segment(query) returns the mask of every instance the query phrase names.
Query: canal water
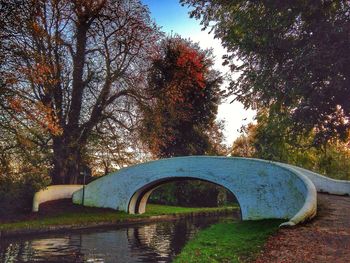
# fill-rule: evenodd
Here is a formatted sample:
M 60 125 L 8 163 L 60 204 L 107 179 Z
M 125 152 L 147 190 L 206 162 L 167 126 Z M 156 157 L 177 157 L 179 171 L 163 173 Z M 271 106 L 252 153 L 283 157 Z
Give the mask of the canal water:
M 111 262 L 118 262 L 122 263 L 139 262 L 171 262 L 189 240 L 200 230 L 207 227 L 212 224 L 225 220 L 238 220 L 238 218 L 223 216 L 211 216 L 209 217 L 202 217 L 183 219 L 176 221 L 172 221 L 142 224 L 119 228 L 107 228 L 76 231 L 64 234 L 60 234 L 35 236 L 12 239 L 4 239 L 0 240 L 0 262 Z

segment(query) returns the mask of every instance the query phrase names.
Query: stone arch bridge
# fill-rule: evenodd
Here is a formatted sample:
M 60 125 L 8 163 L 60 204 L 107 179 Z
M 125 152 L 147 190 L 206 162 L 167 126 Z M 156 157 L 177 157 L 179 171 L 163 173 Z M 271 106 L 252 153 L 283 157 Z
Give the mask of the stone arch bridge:
M 207 181 L 224 187 L 235 195 L 240 205 L 242 220 L 252 220 L 274 218 L 286 219 L 285 225 L 294 225 L 315 216 L 317 207 L 317 194 L 315 186 L 305 173 L 296 167 L 257 159 L 201 156 L 191 156 L 157 160 L 125 168 L 100 178 L 86 185 L 84 192 L 84 205 L 88 206 L 110 208 L 131 213 L 144 213 L 148 198 L 154 189 L 167 182 L 183 179 L 197 179 Z M 81 189 L 73 193 L 73 203 L 82 204 L 83 190 Z

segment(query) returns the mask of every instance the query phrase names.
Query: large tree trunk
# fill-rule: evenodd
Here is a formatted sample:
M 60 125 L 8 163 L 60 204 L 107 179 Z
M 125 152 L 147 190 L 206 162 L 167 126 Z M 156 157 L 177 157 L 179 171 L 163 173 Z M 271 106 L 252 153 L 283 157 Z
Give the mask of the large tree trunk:
M 53 169 L 51 175 L 53 184 L 64 184 L 65 182 L 65 174 L 66 176 L 68 170 L 64 169 L 66 160 L 66 155 L 64 149 L 64 138 L 62 137 L 57 137 L 53 139 Z
M 53 184 L 79 183 L 79 171 L 89 172 L 82 158 L 91 131 L 104 121 L 110 121 L 121 127 L 132 125 L 125 117 L 128 112 L 133 115 L 129 100 L 134 99 L 143 93 L 146 72 L 150 59 L 158 48 L 158 41 L 162 38 L 158 28 L 151 20 L 148 9 L 138 1 L 66 1 L 32 1 L 17 6 L 16 1 L 9 1 L 4 19 L 1 20 L 6 40 L 1 46 L 6 58 L 3 62 L 6 69 L 4 92 L 1 96 L 0 103 L 11 123 L 7 124 L 10 131 L 16 134 L 23 129 L 30 132 L 26 138 L 35 144 L 46 141 L 46 136 L 53 140 L 52 152 L 53 156 L 51 176 Z M 41 133 L 37 134 L 37 127 L 41 127 Z
M 63 137 L 58 137 L 54 139 L 53 152 L 53 157 L 54 163 L 53 161 L 52 182 L 54 184 L 74 184 L 81 183 L 79 180 L 80 171 L 83 166 L 81 154 L 81 146 L 76 142 L 72 142 L 72 140 L 68 140 Z

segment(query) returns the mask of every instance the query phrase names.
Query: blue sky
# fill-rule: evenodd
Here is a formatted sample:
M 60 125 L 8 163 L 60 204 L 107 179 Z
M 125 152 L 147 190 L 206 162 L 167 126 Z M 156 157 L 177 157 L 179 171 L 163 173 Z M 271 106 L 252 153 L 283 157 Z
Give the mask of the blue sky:
M 178 0 L 142 0 L 142 2 L 148 6 L 151 12 L 152 17 L 156 20 L 157 24 L 162 27 L 163 30 L 170 33 L 172 31 L 175 33 L 185 33 L 186 35 L 196 31 L 200 30 L 199 21 L 189 18 L 188 13 L 189 9 L 180 5 Z
M 215 65 L 216 69 L 224 73 L 228 71 L 228 68 L 223 67 L 221 58 L 226 52 L 218 39 L 214 39 L 213 35 L 201 30 L 200 22 L 194 19 L 190 19 L 188 14 L 189 10 L 186 6 L 184 7 L 180 5 L 178 0 L 142 0 L 142 2 L 150 8 L 151 16 L 166 34 L 178 34 L 185 38 L 189 38 L 198 43 L 202 49 L 212 48 L 216 58 Z M 219 106 L 218 115 L 218 119 L 223 119 L 226 123 L 225 131 L 226 141 L 227 145 L 231 145 L 235 138 L 239 136 L 238 129 L 243 125 L 252 121 L 255 114 L 255 112 L 251 110 L 245 110 L 240 102 L 228 103 L 234 98 L 230 98 L 228 101 L 224 102 Z

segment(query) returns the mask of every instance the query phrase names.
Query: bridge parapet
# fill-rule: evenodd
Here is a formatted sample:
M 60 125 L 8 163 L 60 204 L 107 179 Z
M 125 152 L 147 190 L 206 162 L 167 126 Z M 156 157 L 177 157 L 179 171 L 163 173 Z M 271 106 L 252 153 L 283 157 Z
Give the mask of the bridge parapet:
M 333 179 L 319 174 L 303 168 L 287 164 L 279 163 L 277 163 L 277 164 L 285 167 L 294 169 L 298 171 L 309 178 L 312 181 L 316 188 L 317 192 L 326 193 L 337 195 L 349 195 L 350 197 L 350 181 Z

